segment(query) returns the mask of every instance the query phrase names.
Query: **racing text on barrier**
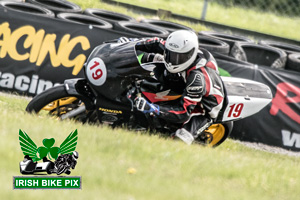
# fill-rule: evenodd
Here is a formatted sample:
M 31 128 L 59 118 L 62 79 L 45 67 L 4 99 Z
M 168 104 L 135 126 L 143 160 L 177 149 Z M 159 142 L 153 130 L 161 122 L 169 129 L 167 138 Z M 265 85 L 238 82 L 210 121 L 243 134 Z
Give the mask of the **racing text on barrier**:
M 77 55 L 74 59 L 70 60 L 70 55 L 77 44 L 81 46 L 82 50 L 87 51 L 90 47 L 89 39 L 84 36 L 79 36 L 71 38 L 70 34 L 65 34 L 60 41 L 57 49 L 55 43 L 57 37 L 56 34 L 50 33 L 45 33 L 44 29 L 35 30 L 33 26 L 28 25 L 19 27 L 13 31 L 10 28 L 8 22 L 5 22 L 0 25 L 0 59 L 8 56 L 17 61 L 29 60 L 30 63 L 34 63 L 40 67 L 49 53 L 49 55 L 52 67 L 57 67 L 61 65 L 65 67 L 73 67 L 72 75 L 77 75 L 81 70 L 86 59 L 86 55 L 82 54 Z M 25 37 L 22 47 L 26 52 L 19 53 L 17 46 L 23 37 Z

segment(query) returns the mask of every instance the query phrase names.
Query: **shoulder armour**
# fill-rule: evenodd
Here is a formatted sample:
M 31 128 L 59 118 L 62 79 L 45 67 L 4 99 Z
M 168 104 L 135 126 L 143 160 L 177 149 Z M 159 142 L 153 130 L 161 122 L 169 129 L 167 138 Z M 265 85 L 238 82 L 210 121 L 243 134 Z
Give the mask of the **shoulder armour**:
M 205 80 L 204 76 L 201 72 L 197 70 L 193 70 L 187 78 L 186 90 L 188 95 L 190 94 L 191 95 L 195 97 L 198 95 L 200 95 L 198 98 L 202 96 L 202 94 L 205 94 Z

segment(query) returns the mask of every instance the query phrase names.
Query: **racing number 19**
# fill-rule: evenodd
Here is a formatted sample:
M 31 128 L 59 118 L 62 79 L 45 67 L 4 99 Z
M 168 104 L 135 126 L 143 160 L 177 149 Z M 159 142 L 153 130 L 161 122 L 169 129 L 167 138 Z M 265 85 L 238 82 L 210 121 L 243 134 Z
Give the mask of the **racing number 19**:
M 242 110 L 244 106 L 245 105 L 241 103 L 239 104 L 234 104 L 230 106 L 230 110 L 228 114 L 228 117 L 232 117 L 232 116 L 237 118 L 238 117 L 241 115 Z
M 92 77 L 96 80 L 102 77 L 103 73 L 101 69 L 96 69 L 95 72 L 92 73 Z M 92 70 L 100 64 L 99 62 L 95 61 L 94 60 L 94 65 L 90 67 L 90 70 Z

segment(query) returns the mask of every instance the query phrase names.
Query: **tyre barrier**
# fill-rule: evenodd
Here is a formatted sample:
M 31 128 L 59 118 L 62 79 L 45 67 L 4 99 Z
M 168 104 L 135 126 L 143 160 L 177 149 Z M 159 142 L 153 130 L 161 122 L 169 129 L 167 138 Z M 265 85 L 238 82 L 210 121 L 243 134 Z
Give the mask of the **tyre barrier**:
M 79 6 L 71 2 L 64 0 L 26 0 L 26 2 L 33 4 L 38 5 L 42 7 L 46 8 L 52 11 L 56 14 L 61 13 L 59 12 L 77 13 L 81 12 L 82 10 Z
M 279 69 L 283 69 L 285 66 L 287 58 L 287 54 L 284 51 L 274 47 L 264 45 L 254 44 L 255 43 L 236 42 L 232 49 L 230 53 L 230 55 L 237 59 L 259 65 L 267 66 L 273 68 Z
M 24 2 L 24 0 L 0 0 L 0 2 L 3 1 L 7 1 L 20 2 Z
M 122 21 L 133 22 L 137 21 L 135 19 L 129 16 L 122 14 L 105 10 L 101 9 L 97 9 L 89 8 L 84 11 L 84 14 L 95 17 L 99 18 L 108 22 L 114 25 L 116 23 Z
M 200 48 L 204 48 L 211 52 L 215 53 L 219 53 L 227 55 L 229 54 L 230 48 L 229 44 L 226 43 L 220 40 L 210 37 L 202 35 L 198 35 L 199 46 Z
M 253 41 L 252 40 L 248 38 L 243 36 L 231 35 L 222 33 L 207 31 L 201 31 L 197 34 L 202 35 L 209 36 L 220 40 L 229 44 L 230 48 L 231 49 L 237 41 L 238 42 L 244 42 L 253 43 Z
M 166 39 L 169 34 L 170 33 L 166 30 L 153 25 L 135 22 L 128 22 L 122 21 L 124 22 L 119 22 L 115 23 L 115 29 L 118 31 L 126 32 L 132 34 L 137 35 L 137 37 L 158 37 Z
M 41 16 L 54 17 L 54 13 L 50 10 L 39 6 L 38 5 L 34 5 L 29 3 L 13 1 L 0 1 L 0 6 L 6 9 L 7 9 L 23 13 L 26 13 L 34 15 Z
M 189 30 L 193 31 L 193 29 L 189 27 L 176 23 L 168 21 L 161 20 L 149 19 L 144 19 L 139 22 L 149 24 L 156 26 L 161 27 L 159 28 L 164 28 L 166 30 L 170 33 L 175 31 L 178 30 Z
M 297 53 L 293 54 L 289 54 L 288 57 L 286 68 L 286 69 L 295 71 L 300 72 L 300 53 Z
M 267 40 L 263 40 L 259 42 L 259 44 L 266 45 L 278 48 L 285 51 L 287 54 L 287 55 L 295 53 L 300 53 L 300 46 L 290 44 L 279 42 L 271 41 Z
M 57 13 L 57 18 L 60 19 L 71 22 L 81 24 L 91 25 L 98 28 L 107 29 L 111 29 L 113 28 L 112 24 L 108 22 L 101 19 L 95 17 L 82 14 L 76 13 L 59 13 L 58 15 Z
M 244 61 L 236 59 L 236 58 L 226 55 L 222 54 L 223 53 L 211 52 L 214 57 L 216 60 L 220 60 L 232 63 L 235 65 L 241 65 L 251 67 L 255 66 L 254 65 L 254 64 Z M 221 67 L 223 66 L 218 66 Z

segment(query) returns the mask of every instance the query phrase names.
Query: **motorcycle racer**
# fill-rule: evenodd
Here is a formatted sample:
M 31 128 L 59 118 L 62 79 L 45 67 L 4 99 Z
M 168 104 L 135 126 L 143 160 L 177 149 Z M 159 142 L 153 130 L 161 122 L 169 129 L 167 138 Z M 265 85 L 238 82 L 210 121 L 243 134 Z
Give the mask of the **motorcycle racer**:
M 205 129 L 209 127 L 216 118 L 222 107 L 224 99 L 224 89 L 222 81 L 219 75 L 218 67 L 214 58 L 206 49 L 199 49 L 198 37 L 194 32 L 185 30 L 179 30 L 170 34 L 165 41 L 157 37 L 144 40 L 136 44 L 136 49 L 144 52 L 138 55 L 140 63 L 159 62 L 165 62 L 165 68 L 157 67 L 154 70 L 155 77 L 164 85 L 175 90 L 182 90 L 182 96 L 178 105 L 167 105 L 161 106 L 148 102 L 144 97 L 139 97 L 134 101 L 138 110 L 144 113 L 152 113 L 158 118 L 174 123 L 182 124 L 181 128 L 176 131 L 175 135 L 190 145 Z M 130 41 L 126 38 L 122 37 L 119 42 L 125 42 Z
M 75 169 L 76 163 L 77 165 L 77 160 L 79 156 L 77 151 L 75 151 L 71 154 L 63 154 L 58 157 L 54 163 L 56 169 L 60 168 L 60 166 L 67 166 L 63 172 L 59 172 L 69 174 L 71 173 L 70 168 Z

